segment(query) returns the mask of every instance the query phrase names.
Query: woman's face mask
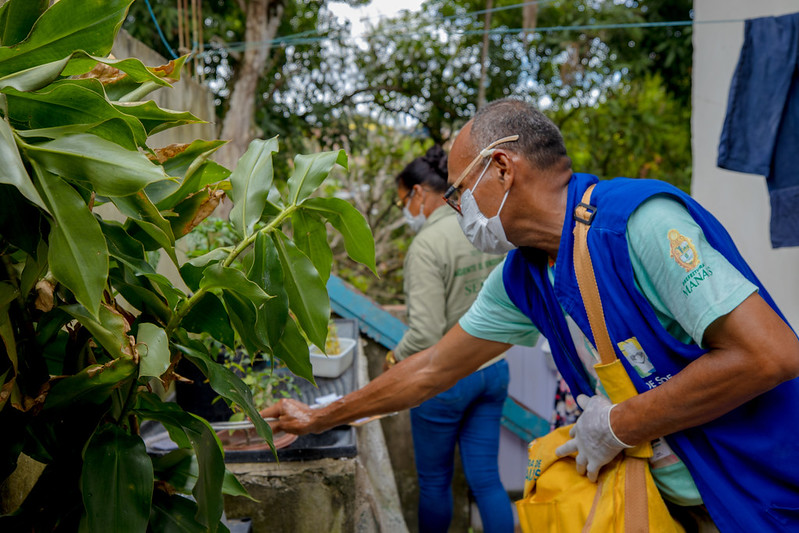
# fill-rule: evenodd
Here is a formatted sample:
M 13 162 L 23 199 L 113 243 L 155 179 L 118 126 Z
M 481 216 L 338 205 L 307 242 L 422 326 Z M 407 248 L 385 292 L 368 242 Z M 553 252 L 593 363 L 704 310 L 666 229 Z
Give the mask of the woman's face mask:
M 412 190 L 408 196 L 408 203 L 403 208 L 403 215 L 406 223 L 413 232 L 416 233 L 420 230 L 426 221 L 426 217 L 424 213 L 424 206 L 423 199 L 420 205 L 418 214 L 414 215 L 410 212 L 409 205 L 412 198 L 416 191 L 417 190 Z
M 478 249 L 486 253 L 502 255 L 516 247 L 507 240 L 500 218 L 500 214 L 508 197 L 509 189 L 507 190 L 497 213 L 494 217 L 488 218 L 481 212 L 474 197 L 473 192 L 479 184 L 493 160 L 490 159 L 472 188 L 463 192 L 460 199 L 461 216 L 457 218 L 461 228 L 469 241 Z

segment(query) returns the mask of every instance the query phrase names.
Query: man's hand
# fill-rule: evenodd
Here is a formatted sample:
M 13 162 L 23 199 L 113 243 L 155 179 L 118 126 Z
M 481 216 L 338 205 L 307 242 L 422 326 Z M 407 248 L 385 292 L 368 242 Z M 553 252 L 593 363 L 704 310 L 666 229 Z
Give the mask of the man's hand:
M 271 424 L 273 432 L 282 431 L 298 435 L 317 432 L 314 429 L 315 417 L 316 412 L 304 403 L 291 399 L 281 399 L 280 401 L 260 411 L 261 416 L 265 418 L 274 418 L 278 420 Z
M 601 467 L 613 460 L 623 449 L 632 447 L 619 440 L 614 433 L 610 424 L 610 414 L 613 404 L 607 399 L 599 394 L 589 398 L 585 395 L 579 395 L 576 400 L 583 412 L 570 432 L 571 439 L 557 449 L 556 453 L 560 458 L 577 452 L 576 463 L 579 474 L 586 474 L 592 482 L 596 481 Z

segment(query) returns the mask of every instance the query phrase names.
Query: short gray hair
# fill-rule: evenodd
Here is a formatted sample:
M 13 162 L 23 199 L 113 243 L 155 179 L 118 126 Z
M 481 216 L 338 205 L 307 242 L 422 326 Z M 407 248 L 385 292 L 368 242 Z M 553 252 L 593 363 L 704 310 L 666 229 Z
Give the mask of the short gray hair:
M 559 164 L 570 163 L 562 136 L 556 125 L 540 111 L 527 102 L 513 98 L 505 98 L 488 103 L 476 113 L 473 120 L 470 136 L 476 150 L 481 150 L 496 140 L 509 136 L 519 134 L 519 141 L 499 145 L 503 148 L 522 155 L 539 170 L 547 170 Z

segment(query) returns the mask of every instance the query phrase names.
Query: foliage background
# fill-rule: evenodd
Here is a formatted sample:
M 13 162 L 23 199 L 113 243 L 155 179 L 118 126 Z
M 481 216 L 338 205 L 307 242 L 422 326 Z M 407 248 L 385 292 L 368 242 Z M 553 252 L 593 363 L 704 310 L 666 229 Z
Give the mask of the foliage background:
M 262 131 L 283 136 L 291 150 L 297 145 L 344 149 L 354 155 L 350 176 L 337 179 L 341 195 L 359 208 L 375 230 L 380 280 L 365 276 L 361 268 L 337 259 L 334 270 L 384 304 L 401 301 L 401 262 L 411 235 L 399 226 L 401 213 L 391 207 L 393 183 L 391 177 L 433 142 L 445 143 L 476 112 L 481 78 L 480 57 L 486 23 L 486 2 L 471 0 L 427 0 L 418 12 L 402 12 L 396 17 L 376 20 L 364 36 L 352 38 L 348 24 L 333 17 L 326 1 L 304 2 L 286 0 L 284 16 L 255 97 L 255 122 Z M 485 83 L 486 100 L 515 95 L 537 103 L 561 128 L 576 170 L 606 177 L 621 176 L 664 179 L 688 192 L 691 178 L 690 131 L 691 30 L 692 0 L 541 0 L 537 2 L 495 0 L 490 18 Z M 224 117 L 229 90 L 236 82 L 237 55 L 244 35 L 237 3 L 203 0 L 207 42 L 217 51 L 206 59 L 204 74 L 216 92 L 220 116 Z M 137 37 L 165 53 L 140 0 L 135 1 L 125 26 Z M 171 42 L 175 42 L 173 1 L 151 0 Z M 520 32 L 525 10 L 534 10 L 531 24 L 537 31 Z M 407 137 L 398 151 L 396 138 Z M 688 24 L 658 26 L 676 21 Z

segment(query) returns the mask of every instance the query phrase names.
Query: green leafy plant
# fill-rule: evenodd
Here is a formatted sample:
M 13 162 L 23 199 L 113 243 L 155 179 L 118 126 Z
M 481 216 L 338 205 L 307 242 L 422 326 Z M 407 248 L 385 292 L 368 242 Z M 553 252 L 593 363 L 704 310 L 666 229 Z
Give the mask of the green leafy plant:
M 219 531 L 224 493 L 247 494 L 225 469 L 221 444 L 208 423 L 150 392 L 156 380 L 167 386 L 177 378 L 173 368 L 183 357 L 198 367 L 217 393 L 252 417 L 259 435 L 271 443 L 270 427 L 258 416 L 249 386 L 217 361 L 199 335 L 206 334 L 231 349 L 240 343 L 250 355 L 261 352 L 280 359 L 292 372 L 313 382 L 306 339 L 323 348 L 330 311 L 326 286 L 330 264 L 326 222 L 339 231 L 352 258 L 374 269 L 374 247 L 370 228 L 357 210 L 339 198 L 311 197 L 334 165 L 348 165 L 343 151 L 296 156 L 283 194 L 273 185 L 272 156 L 278 149 L 278 139 L 254 140 L 232 173 L 209 159 L 222 142 L 198 140 L 190 144 L 154 149 L 147 144 L 150 134 L 199 120 L 190 114 L 158 108 L 145 95 L 178 79 L 184 58 L 159 67 L 146 67 L 136 59 L 115 60 L 106 57 L 132 0 L 63 0 L 50 6 L 47 0 L 10 0 L 0 7 L 0 330 L 0 481 L 9 477 L 23 453 L 44 465 L 43 472 L 21 506 L 0 517 L 2 531 Z M 235 242 L 180 263 L 174 241 L 191 232 L 226 193 L 231 198 Z M 148 455 L 138 429 L 142 420 L 156 420 L 165 426 L 180 449 L 156 460 Z M 163 254 L 174 263 L 190 292 L 186 294 L 150 265 L 154 254 Z M 96 208 L 104 204 L 121 212 L 122 223 L 102 216 Z M 193 501 L 179 496 L 191 492 Z
M 285 367 L 276 361 L 267 366 L 257 365 L 250 362 L 249 357 L 239 361 L 227 361 L 224 365 L 240 375 L 243 381 L 250 389 L 252 393 L 254 406 L 260 410 L 283 398 L 299 397 L 300 391 L 295 383 L 293 374 L 283 371 Z M 234 412 L 230 419 L 232 421 L 243 421 L 246 417 L 244 411 L 234 406 Z

